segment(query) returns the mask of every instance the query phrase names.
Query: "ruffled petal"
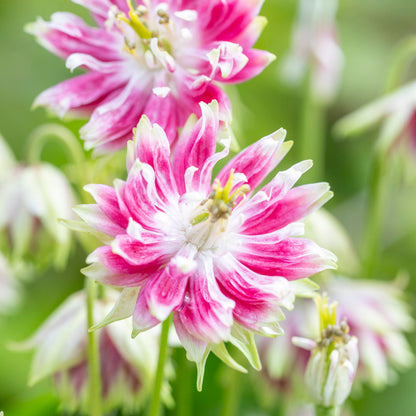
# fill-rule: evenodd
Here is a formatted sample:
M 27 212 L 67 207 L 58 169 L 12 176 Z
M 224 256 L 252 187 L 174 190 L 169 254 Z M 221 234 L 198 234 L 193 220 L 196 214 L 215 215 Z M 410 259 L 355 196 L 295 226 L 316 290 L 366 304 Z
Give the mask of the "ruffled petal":
M 197 264 L 193 259 L 181 256 L 175 256 L 166 266 L 161 273 L 151 278 L 147 283 L 145 290 L 146 297 L 151 314 L 161 321 L 166 319 L 172 311 L 178 308 L 182 305 L 184 298 L 189 276 L 195 271 Z
M 145 244 L 127 235 L 118 235 L 112 242 L 111 246 L 113 253 L 123 258 L 129 265 L 141 267 L 141 270 L 145 272 L 154 272 L 168 261 L 169 255 L 164 248 L 163 241 L 159 240 L 152 244 Z
M 48 89 L 41 93 L 35 100 L 34 107 L 41 106 L 46 106 L 54 112 L 61 118 L 65 116 L 69 111 L 69 116 L 85 117 L 89 116 L 95 108 L 103 103 L 108 95 L 118 90 L 125 83 L 122 79 L 95 72 L 92 72 L 74 77 Z
M 140 333 L 153 327 L 159 324 L 161 322 L 152 315 L 149 309 L 145 293 L 146 285 L 144 285 L 140 291 L 137 300 L 135 308 L 133 314 L 133 329 L 132 336 L 134 337 Z
M 140 118 L 147 100 L 148 94 L 145 90 L 138 90 L 133 79 L 122 90 L 118 90 L 109 95 L 93 112 L 88 123 L 82 127 L 80 131 L 81 137 L 85 142 L 85 148 L 88 149 L 95 147 L 97 153 L 113 150 L 117 150 L 126 145 L 127 140 L 133 138 L 133 130 Z
M 27 31 L 35 36 L 41 45 L 51 52 L 65 59 L 70 55 L 74 53 L 88 54 L 97 59 L 108 62 L 120 60 L 120 55 L 119 51 L 122 46 L 123 40 L 121 36 L 115 36 L 105 30 L 98 28 L 92 28 L 85 23 L 81 18 L 71 13 L 63 12 L 59 12 L 52 14 L 50 22 L 46 22 L 39 17 L 37 21 L 26 26 Z
M 291 189 L 280 198 L 273 197 L 273 194 L 269 197 L 263 192 L 257 197 L 255 205 L 246 204 L 247 210 L 240 210 L 247 216 L 245 221 L 240 230 L 240 232 L 247 234 L 262 234 L 282 228 L 293 222 L 298 221 L 320 207 L 334 195 L 329 190 L 329 185 L 325 183 L 304 185 Z M 277 184 L 276 189 L 280 197 L 279 185 Z
M 186 190 L 184 179 L 186 170 L 191 166 L 197 168 L 193 177 L 193 190 L 199 190 L 199 186 L 202 179 L 201 174 L 202 169 L 209 158 L 214 155 L 216 147 L 217 135 L 219 124 L 217 103 L 215 101 L 209 105 L 201 102 L 200 106 L 202 114 L 201 118 L 191 127 L 190 123 L 184 129 L 175 147 L 173 164 L 175 177 L 178 178 L 178 185 L 180 192 L 184 193 Z M 205 172 L 206 180 L 205 189 L 211 180 L 210 172 Z
M 253 191 L 262 181 L 277 165 L 289 150 L 291 145 L 290 141 L 283 144 L 287 132 L 283 129 L 280 129 L 274 133 L 261 139 L 241 152 L 229 162 L 220 172 L 217 177 L 224 186 L 230 175 L 231 170 L 234 169 L 235 172 L 244 174 L 247 179 L 247 183 Z
M 105 185 L 93 184 L 89 184 L 84 187 L 85 191 L 91 194 L 97 203 L 98 207 L 109 220 L 113 222 L 115 226 L 118 226 L 124 229 L 128 226 L 128 218 L 121 211 L 118 198 L 115 189 L 109 186 Z
M 149 276 L 148 274 L 144 273 L 142 268 L 130 264 L 124 260 L 121 256 L 114 254 L 110 246 L 104 246 L 98 248 L 88 256 L 86 261 L 91 264 L 82 270 L 82 273 L 88 277 L 108 285 L 127 287 L 137 287 L 142 285 L 143 283 Z
M 271 276 L 281 276 L 289 280 L 294 280 L 308 277 L 323 270 L 336 267 L 336 257 L 330 252 L 320 247 L 315 243 L 308 239 L 294 238 L 288 238 L 273 244 L 263 244 L 259 235 L 258 242 L 254 241 L 244 244 L 235 254 L 239 261 L 252 270 L 260 274 Z
M 183 306 L 179 313 L 179 317 L 182 324 L 191 335 L 207 343 L 218 343 L 229 338 L 233 321 L 232 312 L 235 302 L 222 294 L 215 279 L 212 268 L 212 260 L 207 259 L 198 265 L 198 269 L 189 280 L 188 286 L 188 290 L 185 295 Z
M 128 146 L 127 169 L 131 169 L 136 159 L 149 165 L 155 170 L 155 176 L 157 192 L 166 203 L 177 194 L 175 178 L 173 176 L 170 158 L 170 146 L 164 130 L 156 124 L 152 126 L 149 120 L 146 116 L 142 116 L 134 134 L 134 141 Z

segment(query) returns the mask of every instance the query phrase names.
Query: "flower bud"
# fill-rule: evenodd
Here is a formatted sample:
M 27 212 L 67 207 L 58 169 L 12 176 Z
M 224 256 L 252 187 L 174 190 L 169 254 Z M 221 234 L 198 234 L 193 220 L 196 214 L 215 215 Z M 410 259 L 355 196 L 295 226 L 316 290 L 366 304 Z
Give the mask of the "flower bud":
M 326 407 L 340 406 L 346 399 L 350 393 L 354 377 L 357 369 L 358 361 L 358 347 L 357 338 L 349 336 L 349 328 L 345 320 L 338 325 L 336 321 L 336 303 L 329 306 L 327 297 L 324 295 L 316 299 L 319 312 L 321 334 L 318 341 L 296 337 L 292 338 L 293 343 L 298 346 L 307 349 L 312 350 L 306 370 L 305 375 L 305 382 L 309 393 L 314 403 Z
M 21 261 L 42 267 L 53 261 L 56 267 L 64 266 L 71 246 L 71 235 L 69 230 L 57 222 L 59 218 L 72 218 L 72 208 L 74 201 L 72 190 L 65 176 L 55 167 L 47 163 L 28 166 L 16 163 L 8 156 L 6 164 L 1 166 L 0 179 L 0 246 L 6 254 L 10 256 L 15 264 Z M 6 143 L 0 142 L 0 150 L 7 149 Z

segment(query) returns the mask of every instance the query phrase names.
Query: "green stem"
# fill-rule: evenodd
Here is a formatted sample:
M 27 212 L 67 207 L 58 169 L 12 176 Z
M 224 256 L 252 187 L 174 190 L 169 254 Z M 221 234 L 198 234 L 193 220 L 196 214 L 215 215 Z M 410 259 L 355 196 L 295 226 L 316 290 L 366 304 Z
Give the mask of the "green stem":
M 178 369 L 176 379 L 176 412 L 175 412 L 177 416 L 188 416 L 192 415 L 192 404 L 191 397 L 189 393 L 193 389 L 190 384 L 191 376 L 191 368 L 187 359 L 185 351 L 182 349 L 178 349 Z
M 162 325 L 162 329 L 160 339 L 160 345 L 158 361 L 157 368 L 154 385 L 153 394 L 151 402 L 149 416 L 159 416 L 161 404 L 161 392 L 162 384 L 164 376 L 164 368 L 167 354 L 168 344 L 168 338 L 170 323 L 171 325 L 172 316 L 165 320 Z
M 99 349 L 98 345 L 97 334 L 95 331 L 88 331 L 88 356 L 89 392 L 90 416 L 102 416 L 101 401 L 101 388 L 100 365 Z M 92 279 L 88 278 L 86 280 L 87 306 L 88 329 L 94 325 L 94 319 L 93 310 L 96 297 L 96 284 Z
M 328 407 L 316 405 L 315 408 L 315 416 L 339 416 L 340 412 L 340 407 L 338 406 L 332 406 Z
M 325 144 L 325 116 L 324 105 L 317 100 L 312 91 L 311 78 L 309 74 L 304 81 L 300 118 L 300 131 L 298 139 L 299 147 L 298 149 L 301 160 L 306 159 L 312 159 L 315 165 L 308 174 L 308 181 L 315 181 L 322 180 L 324 176 Z
M 416 57 L 416 36 L 412 36 L 402 41 L 397 48 L 393 57 L 388 74 L 386 85 L 387 92 L 395 90 L 401 83 L 406 70 L 411 63 Z
M 239 373 L 232 369 L 226 368 L 227 374 L 223 388 L 224 393 L 222 407 L 221 411 L 220 416 L 232 416 L 236 415 L 239 407 L 240 400 L 241 387 L 241 383 L 238 379 Z
M 84 183 L 86 159 L 82 147 L 74 134 L 67 128 L 61 125 L 53 123 L 49 123 L 36 128 L 29 137 L 28 144 L 27 159 L 29 163 L 39 163 L 41 160 L 41 156 L 43 149 L 48 142 L 56 141 L 67 149 L 72 160 L 76 167 L 76 172 L 77 176 L 75 179 L 76 184 L 82 188 L 85 182 Z

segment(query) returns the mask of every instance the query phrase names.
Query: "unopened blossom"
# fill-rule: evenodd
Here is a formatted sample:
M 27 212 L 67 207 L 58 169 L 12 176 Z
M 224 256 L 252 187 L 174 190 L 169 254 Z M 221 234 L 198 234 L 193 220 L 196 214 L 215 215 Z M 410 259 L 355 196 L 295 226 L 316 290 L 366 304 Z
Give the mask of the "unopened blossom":
M 137 289 L 138 296 L 131 298 L 134 334 L 152 327 L 163 321 L 173 312 L 175 328 L 189 358 L 199 364 L 201 372 L 209 350 L 228 360 L 223 341 L 230 341 L 247 353 L 251 347 L 252 332 L 271 335 L 281 332 L 277 322 L 283 316 L 279 306 L 292 307 L 294 290 L 288 282 L 307 277 L 324 269 L 334 267 L 334 256 L 311 241 L 301 238 L 303 226 L 299 221 L 331 197 L 328 184 L 322 183 L 292 187 L 301 175 L 312 166 L 310 161 L 305 161 L 277 174 L 268 184 L 261 188 L 260 184 L 277 165 L 290 148 L 291 143 L 284 143 L 286 132 L 282 129 L 260 140 L 237 155 L 212 179 L 213 166 L 228 154 L 228 142 L 222 151 L 216 152 L 216 142 L 219 122 L 216 102 L 209 105 L 201 104 L 202 118 L 191 118 L 183 130 L 171 160 L 169 141 L 163 129 L 143 116 L 137 127 L 134 142 L 129 143 L 127 163 L 129 173 L 126 181 L 117 180 L 113 186 L 89 185 L 84 188 L 92 195 L 98 204 L 80 206 L 75 210 L 92 228 L 107 236 L 104 245 L 88 256 L 87 262 L 92 264 L 84 270 L 84 274 L 105 284 Z M 257 356 L 249 355 L 253 365 Z
M 18 285 L 11 269 L 6 258 L 0 252 L 0 313 L 7 313 L 11 308 L 15 307 L 18 302 L 19 298 L 19 294 Z
M 21 350 L 35 350 L 28 383 L 33 384 L 46 377 L 53 377 L 56 390 L 64 410 L 70 412 L 88 412 L 90 399 L 89 388 L 87 351 L 88 337 L 86 301 L 84 292 L 77 292 L 63 302 L 29 340 L 17 346 Z M 101 395 L 103 411 L 107 412 L 113 409 L 120 408 L 130 412 L 138 410 L 151 392 L 153 376 L 157 366 L 158 333 L 152 330 L 132 340 L 130 336 L 130 326 L 124 320 L 107 326 L 97 331 L 100 361 Z M 107 289 L 105 298 L 94 302 L 94 319 L 102 320 L 116 298 L 118 293 Z M 164 385 L 164 395 L 169 392 Z
M 305 383 L 310 396 L 314 404 L 325 407 L 337 407 L 342 405 L 350 393 L 357 367 L 359 354 L 357 338 L 349 336 L 349 327 L 345 319 L 337 323 L 336 304 L 328 305 L 328 298 L 324 295 L 315 299 L 319 311 L 320 334 L 318 338 L 313 339 L 296 337 L 292 338 L 292 342 L 299 347 L 312 351 L 305 372 Z
M 339 318 L 347 320 L 351 335 L 360 339 L 358 344 L 360 359 L 356 376 L 356 382 L 369 384 L 372 388 L 381 388 L 397 380 L 396 371 L 410 367 L 415 360 L 405 336 L 414 326 L 399 280 L 393 282 L 357 279 L 353 279 L 338 275 L 332 275 L 320 282 L 321 289 L 325 291 L 330 297 L 338 302 L 337 310 Z M 271 381 L 278 382 L 284 385 L 291 391 L 295 390 L 299 379 L 299 375 L 304 373 L 306 367 L 307 359 L 305 350 L 292 348 L 285 337 L 274 339 L 265 339 L 260 348 L 262 358 Z M 285 333 L 293 336 L 311 338 L 319 331 L 319 322 L 314 311 L 314 303 L 306 299 L 297 299 L 294 310 L 286 313 L 286 319 L 282 324 Z
M 66 60 L 66 66 L 71 70 L 82 67 L 86 72 L 49 89 L 38 96 L 34 105 L 48 107 L 61 117 L 65 115 L 90 118 L 88 123 L 79 131 L 87 149 L 96 148 L 98 152 L 108 152 L 125 146 L 143 113 L 164 128 L 171 142 L 176 140 L 178 127 L 182 127 L 191 113 L 199 113 L 199 101 L 210 102 L 214 99 L 218 100 L 223 119 L 229 119 L 230 103 L 220 84 L 235 84 L 249 79 L 261 72 L 275 56 L 268 52 L 252 49 L 266 22 L 264 18 L 258 16 L 263 0 L 252 0 L 168 1 L 150 0 L 137 1 L 136 5 L 131 0 L 72 0 L 90 11 L 98 27 L 90 27 L 79 17 L 70 13 L 60 12 L 53 14 L 50 23 L 40 19 L 28 26 L 28 31 L 36 36 L 40 44 L 53 53 Z
M 68 229 L 58 223 L 58 218 L 70 218 L 74 201 L 73 192 L 65 176 L 59 169 L 48 163 L 40 163 L 32 165 L 27 165 L 13 161 L 9 158 L 10 163 L 0 166 L 0 240 L 3 252 L 11 257 L 13 262 L 18 262 L 22 260 L 41 266 L 53 261 L 56 266 L 63 266 L 69 253 L 71 242 L 71 235 Z M 3 140 L 0 147 L 8 148 Z
M 343 54 L 339 46 L 335 18 L 338 2 L 337 0 L 300 0 L 297 20 L 293 29 L 291 50 L 283 62 L 283 78 L 291 83 L 300 84 L 306 76 L 310 77 L 312 92 L 317 99 L 325 102 L 333 98 L 338 88 L 344 61 Z

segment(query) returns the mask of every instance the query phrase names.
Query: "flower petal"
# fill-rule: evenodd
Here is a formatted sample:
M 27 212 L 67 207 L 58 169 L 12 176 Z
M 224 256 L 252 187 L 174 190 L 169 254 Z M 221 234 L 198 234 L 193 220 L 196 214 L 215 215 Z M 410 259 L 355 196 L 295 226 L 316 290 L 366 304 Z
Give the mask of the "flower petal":
M 241 152 L 229 162 L 220 172 L 217 177 L 224 186 L 227 181 L 233 168 L 237 173 L 243 173 L 247 178 L 247 182 L 253 191 L 263 180 L 277 165 L 289 150 L 291 146 L 291 142 L 283 143 L 286 136 L 286 130 L 280 129 L 274 133 L 261 139 Z
M 308 277 L 321 271 L 330 268 L 336 268 L 336 257 L 330 252 L 320 247 L 310 240 L 298 238 L 288 238 L 273 244 L 262 244 L 262 242 L 252 242 L 241 247 L 237 255 L 240 262 L 252 270 L 263 275 L 274 276 L 281 276 L 289 280 L 293 280 Z

